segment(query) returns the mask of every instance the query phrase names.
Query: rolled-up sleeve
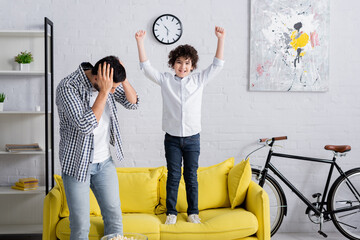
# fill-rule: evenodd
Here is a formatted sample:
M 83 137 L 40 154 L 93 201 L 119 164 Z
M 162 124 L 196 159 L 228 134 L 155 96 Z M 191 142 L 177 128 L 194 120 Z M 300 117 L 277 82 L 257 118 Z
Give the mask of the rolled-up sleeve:
M 90 107 L 86 108 L 80 98 L 78 94 L 76 89 L 75 89 L 70 86 L 58 86 L 57 91 L 56 98 L 56 102 L 58 109 L 59 113 L 63 114 L 67 118 L 69 119 L 68 123 L 75 125 L 80 132 L 85 135 L 92 133 L 93 129 L 97 127 L 98 125 L 95 115 Z
M 136 110 L 139 106 L 140 99 L 139 98 L 137 94 L 137 100 L 135 104 L 132 103 L 127 100 L 125 92 L 121 85 L 120 87 L 117 87 L 115 93 L 114 91 L 114 96 L 115 100 L 121 104 L 125 108 L 131 110 Z

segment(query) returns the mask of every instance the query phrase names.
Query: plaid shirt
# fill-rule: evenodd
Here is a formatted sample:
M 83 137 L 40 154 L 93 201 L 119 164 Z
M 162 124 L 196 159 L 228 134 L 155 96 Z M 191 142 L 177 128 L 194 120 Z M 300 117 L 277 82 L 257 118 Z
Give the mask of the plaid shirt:
M 77 70 L 62 80 L 57 87 L 56 96 L 56 101 L 60 122 L 60 134 L 59 155 L 62 172 L 70 176 L 75 177 L 78 181 L 85 182 L 90 163 L 92 163 L 94 147 L 94 136 L 93 131 L 98 125 L 96 118 L 89 104 L 92 85 L 86 76 L 84 71 L 92 68 L 91 63 L 82 63 Z M 123 106 L 128 109 L 137 109 L 139 101 L 135 104 L 130 103 L 126 98 L 122 85 L 120 85 L 113 94 L 109 94 L 107 101 L 110 108 L 110 144 L 116 147 L 116 156 L 119 161 L 124 159 L 118 121 L 116 112 L 117 112 L 115 101 L 119 102 Z

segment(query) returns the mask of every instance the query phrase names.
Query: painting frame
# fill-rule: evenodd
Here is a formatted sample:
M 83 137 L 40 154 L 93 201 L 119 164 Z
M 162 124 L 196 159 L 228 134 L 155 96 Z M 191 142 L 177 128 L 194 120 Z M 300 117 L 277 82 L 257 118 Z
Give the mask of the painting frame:
M 300 0 L 296 1 L 278 0 L 251 0 L 251 7 L 250 48 L 250 70 L 249 91 L 297 91 L 324 92 L 329 90 L 329 38 L 330 4 L 329 0 Z

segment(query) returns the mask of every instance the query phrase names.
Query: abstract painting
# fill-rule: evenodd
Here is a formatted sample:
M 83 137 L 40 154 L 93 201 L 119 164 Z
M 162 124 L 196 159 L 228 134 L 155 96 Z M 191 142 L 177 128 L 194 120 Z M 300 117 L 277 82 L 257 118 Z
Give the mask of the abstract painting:
M 249 89 L 255 91 L 327 91 L 329 87 L 329 0 L 299 0 L 295 1 L 281 0 L 251 0 L 251 23 L 250 56 L 250 80 Z

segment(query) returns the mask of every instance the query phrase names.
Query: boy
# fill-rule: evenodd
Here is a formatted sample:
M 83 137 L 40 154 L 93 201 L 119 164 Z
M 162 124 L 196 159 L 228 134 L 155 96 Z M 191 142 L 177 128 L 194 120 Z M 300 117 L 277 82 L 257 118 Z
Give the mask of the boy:
M 161 88 L 163 103 L 163 109 L 162 128 L 166 132 L 164 141 L 166 158 L 168 171 L 167 185 L 166 189 L 167 195 L 166 199 L 167 217 L 165 224 L 175 224 L 177 220 L 177 213 L 176 206 L 179 184 L 181 177 L 181 172 L 182 158 L 184 162 L 184 178 L 186 186 L 188 222 L 196 223 L 200 223 L 198 204 L 198 186 L 197 177 L 198 161 L 200 153 L 201 110 L 202 96 L 204 87 L 222 68 L 224 63 L 223 58 L 225 32 L 223 28 L 219 27 L 215 27 L 215 34 L 218 39 L 216 54 L 212 64 L 206 69 L 200 73 L 191 73 L 196 68 L 198 59 L 197 51 L 191 45 L 180 45 L 169 53 L 169 59 L 168 64 L 175 71 L 175 75 L 168 73 L 161 73 L 152 67 L 146 56 L 144 45 L 145 31 L 141 30 L 135 34 L 138 50 L 141 69 L 144 71 L 146 77 L 158 84 Z

